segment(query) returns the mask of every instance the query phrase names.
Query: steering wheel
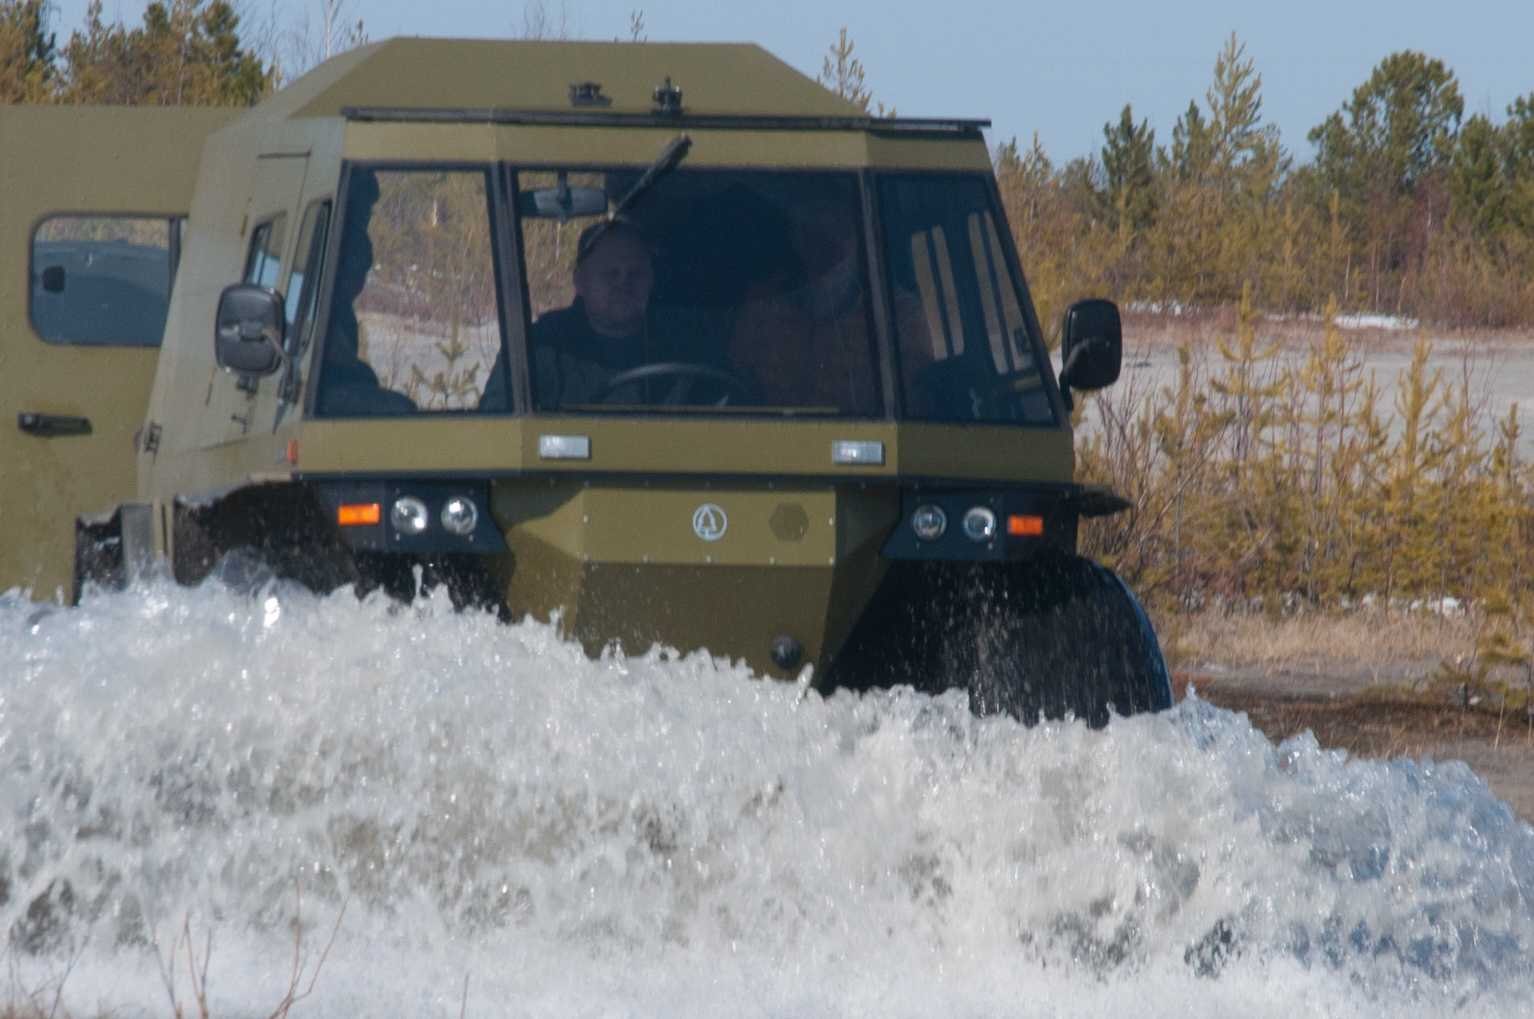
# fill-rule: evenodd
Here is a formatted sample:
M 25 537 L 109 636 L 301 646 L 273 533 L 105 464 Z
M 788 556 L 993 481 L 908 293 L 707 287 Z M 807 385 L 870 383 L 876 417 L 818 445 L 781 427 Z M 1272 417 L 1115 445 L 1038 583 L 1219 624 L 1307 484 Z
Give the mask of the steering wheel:
M 622 371 L 610 378 L 593 397 L 595 402 L 605 402 L 616 391 L 626 386 L 661 379 L 675 379 L 679 386 L 667 396 L 674 398 L 667 401 L 683 405 L 688 402 L 686 398 L 699 383 L 713 383 L 722 388 L 724 394 L 712 404 L 722 407 L 734 402 L 751 403 L 754 397 L 754 387 L 744 379 L 730 371 L 692 362 L 653 362 Z

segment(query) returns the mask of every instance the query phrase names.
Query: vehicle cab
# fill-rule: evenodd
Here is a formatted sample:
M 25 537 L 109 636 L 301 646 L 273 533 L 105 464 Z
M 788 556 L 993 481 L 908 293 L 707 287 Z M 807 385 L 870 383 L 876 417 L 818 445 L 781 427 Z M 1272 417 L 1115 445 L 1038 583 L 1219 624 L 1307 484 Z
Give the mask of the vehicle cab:
M 405 40 L 372 45 L 333 60 L 207 138 L 152 395 L 138 441 L 138 493 L 105 523 L 82 523 L 82 563 L 139 548 L 191 583 L 242 549 L 322 590 L 348 582 L 410 596 L 418 583 L 445 583 L 458 601 L 551 618 L 588 646 L 707 648 L 783 676 L 814 663 L 822 675 L 872 608 L 929 566 L 1024 563 L 1042 552 L 1073 555 L 1077 520 L 1113 503 L 1074 484 L 1068 395 L 1055 376 L 1003 215 L 979 121 L 873 118 L 753 46 Z M 1067 316 L 1065 373 L 1079 389 L 1107 384 L 1118 373 L 1118 314 L 1107 302 L 1083 302 Z

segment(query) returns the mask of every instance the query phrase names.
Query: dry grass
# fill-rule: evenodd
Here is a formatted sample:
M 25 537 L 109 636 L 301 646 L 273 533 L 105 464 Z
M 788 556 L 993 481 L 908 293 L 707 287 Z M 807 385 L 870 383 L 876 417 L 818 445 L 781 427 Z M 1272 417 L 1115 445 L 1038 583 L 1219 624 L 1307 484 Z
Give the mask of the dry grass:
M 1279 616 L 1211 611 L 1193 615 L 1169 615 L 1156 620 L 1169 661 L 1177 669 L 1213 664 L 1240 669 L 1285 670 L 1377 674 L 1401 672 L 1413 675 L 1435 672 L 1440 662 L 1466 660 L 1474 651 L 1478 621 L 1473 614 L 1443 615 L 1427 612 L 1364 610 L 1337 614 L 1303 613 Z

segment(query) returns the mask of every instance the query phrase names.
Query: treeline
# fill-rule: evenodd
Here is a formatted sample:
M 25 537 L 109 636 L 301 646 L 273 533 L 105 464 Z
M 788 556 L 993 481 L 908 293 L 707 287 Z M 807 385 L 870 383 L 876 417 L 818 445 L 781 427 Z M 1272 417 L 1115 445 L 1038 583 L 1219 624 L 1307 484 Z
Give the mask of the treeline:
M 73 33 L 61 47 L 50 23 L 51 5 L 45 0 L 0 0 L 0 103 L 251 105 L 273 90 L 278 77 L 275 65 L 262 60 L 240 36 L 240 18 L 228 0 L 158 0 L 149 4 L 138 28 L 104 22 L 102 0 L 91 0 L 83 27 Z
M 1234 35 L 1221 49 L 1203 102 L 1191 101 L 1164 145 L 1127 104 L 1118 119 L 1105 125 L 1101 152 L 1056 166 L 1040 145 L 1003 144 L 994 155 L 999 182 L 1043 320 L 1050 323 L 1073 298 L 1092 292 L 1131 302 L 1205 306 L 1234 304 L 1249 286 L 1253 303 L 1265 310 L 1319 312 L 1334 296 L 1344 310 L 1388 311 L 1451 326 L 1505 326 L 1534 324 L 1534 92 L 1513 102 L 1500 125 L 1479 114 L 1464 120 L 1464 101 L 1454 74 L 1440 61 L 1412 51 L 1387 55 L 1341 107 L 1308 133 L 1317 155 L 1300 166 L 1263 115 L 1262 78 Z

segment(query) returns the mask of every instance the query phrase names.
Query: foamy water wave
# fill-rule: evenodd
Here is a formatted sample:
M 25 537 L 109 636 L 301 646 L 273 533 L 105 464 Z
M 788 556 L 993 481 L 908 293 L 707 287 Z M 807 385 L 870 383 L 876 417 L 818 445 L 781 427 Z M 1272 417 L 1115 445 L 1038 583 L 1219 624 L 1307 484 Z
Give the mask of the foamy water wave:
M 1106 731 L 971 717 L 960 695 L 929 698 L 905 691 L 824 698 L 703 655 L 587 658 L 542 623 L 508 626 L 428 600 L 411 607 L 282 589 L 250 597 L 213 586 L 191 591 L 162 587 L 90 598 L 82 609 L 41 609 L 14 596 L 0 598 L 0 914 L 13 999 L 61 991 L 74 1014 L 169 1015 L 171 993 L 190 1001 L 186 933 L 206 968 L 214 1015 L 269 1015 L 290 982 L 296 943 L 307 981 L 335 936 L 300 1014 L 327 1015 L 1230 1015 L 1525 1014 L 1534 995 L 1534 829 L 1519 822 L 1462 763 L 1353 761 L 1304 737 L 1274 746 L 1241 717 L 1193 700 L 1158 716 L 1115 721 Z

